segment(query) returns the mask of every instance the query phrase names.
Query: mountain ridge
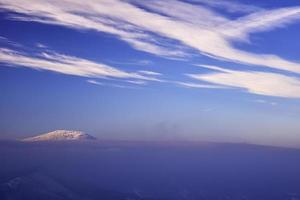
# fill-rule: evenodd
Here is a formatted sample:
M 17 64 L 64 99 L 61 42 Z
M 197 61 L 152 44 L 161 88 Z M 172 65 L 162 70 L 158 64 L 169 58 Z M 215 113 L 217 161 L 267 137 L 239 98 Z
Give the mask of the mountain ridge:
M 41 134 L 36 136 L 25 138 L 20 141 L 22 141 L 26 142 L 43 141 L 78 141 L 85 140 L 83 141 L 90 140 L 96 140 L 97 138 L 81 131 L 69 130 L 57 130 L 50 132 Z

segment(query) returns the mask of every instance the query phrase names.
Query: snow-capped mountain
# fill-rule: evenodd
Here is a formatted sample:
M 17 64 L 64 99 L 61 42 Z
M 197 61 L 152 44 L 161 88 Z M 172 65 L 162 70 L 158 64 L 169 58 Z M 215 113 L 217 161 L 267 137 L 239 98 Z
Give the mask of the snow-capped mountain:
M 43 134 L 36 136 L 23 139 L 23 141 L 53 141 L 70 140 L 95 140 L 96 138 L 90 135 L 80 131 L 64 130 L 57 130 L 55 131 Z

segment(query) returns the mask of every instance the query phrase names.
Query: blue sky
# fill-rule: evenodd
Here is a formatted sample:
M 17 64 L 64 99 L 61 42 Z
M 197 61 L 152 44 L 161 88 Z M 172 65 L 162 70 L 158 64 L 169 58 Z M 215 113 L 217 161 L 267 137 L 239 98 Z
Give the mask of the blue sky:
M 43 0 L 0 0 L 0 93 L 0 126 L 1 138 L 18 138 L 58 129 L 78 129 L 106 139 L 165 140 L 204 140 L 254 143 L 291 146 L 300 146 L 300 101 L 300 61 L 299 57 L 300 45 L 298 41 L 300 26 L 300 3 L 295 1 L 229 1 L 189 0 L 183 1 L 167 0 L 97 0 L 82 1 L 72 0 L 51 1 Z

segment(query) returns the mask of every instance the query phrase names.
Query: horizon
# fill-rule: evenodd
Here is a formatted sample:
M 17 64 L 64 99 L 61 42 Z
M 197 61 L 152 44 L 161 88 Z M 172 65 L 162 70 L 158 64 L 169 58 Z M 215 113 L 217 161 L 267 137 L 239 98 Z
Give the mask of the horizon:
M 79 130 L 106 140 L 153 141 L 205 141 L 231 143 L 241 143 L 300 148 L 300 44 L 298 38 L 300 27 L 300 2 L 289 0 L 280 2 L 251 0 L 222 1 L 196 0 L 155 0 L 151 1 L 125 0 L 92 0 L 84 3 L 78 0 L 42 1 L 0 0 L 0 94 L 0 139 L 19 139 L 60 129 Z
M 265 147 L 275 148 L 300 150 L 300 147 L 296 146 L 290 146 L 278 145 L 254 143 L 242 142 L 219 141 L 200 140 L 178 139 L 163 139 L 158 140 L 152 139 L 145 140 L 137 139 L 123 139 L 113 138 L 115 139 L 107 138 L 100 138 L 96 137 L 92 134 L 84 132 L 85 131 L 75 130 L 68 130 L 62 129 L 60 130 L 53 130 L 49 132 L 41 133 L 20 138 L 12 138 L 6 139 L 0 138 L 0 141 L 4 142 L 7 141 L 13 142 L 36 143 L 42 143 L 46 142 L 46 143 L 50 142 L 57 143 L 65 143 L 65 142 L 69 143 L 76 142 L 74 143 L 81 142 L 90 142 L 95 143 L 104 144 L 107 142 L 117 143 L 121 142 L 130 143 L 140 143 L 155 144 L 170 145 L 175 144 L 173 145 L 180 144 L 192 144 L 196 145 L 205 144 L 209 144 L 220 145 L 224 144 L 229 145 L 245 145 Z M 42 136 L 44 135 L 48 135 L 49 133 L 56 132 L 56 131 L 79 132 L 85 135 L 90 136 L 94 139 L 82 139 L 84 140 L 78 139 L 67 139 L 62 137 L 61 139 L 52 139 L 50 138 L 42 140 L 27 140 L 29 139 Z

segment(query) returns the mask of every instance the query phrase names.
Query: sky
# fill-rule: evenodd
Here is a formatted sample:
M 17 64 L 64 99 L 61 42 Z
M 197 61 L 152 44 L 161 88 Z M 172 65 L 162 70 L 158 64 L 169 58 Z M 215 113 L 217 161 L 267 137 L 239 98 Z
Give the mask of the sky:
M 230 142 L 237 142 L 300 147 L 300 44 L 299 40 L 300 20 L 300 2 L 293 0 L 280 1 L 238 0 L 112 0 L 0 0 L 0 138 L 5 139 L 21 138 L 59 129 L 81 130 L 103 139 L 148 140 L 180 140 Z

